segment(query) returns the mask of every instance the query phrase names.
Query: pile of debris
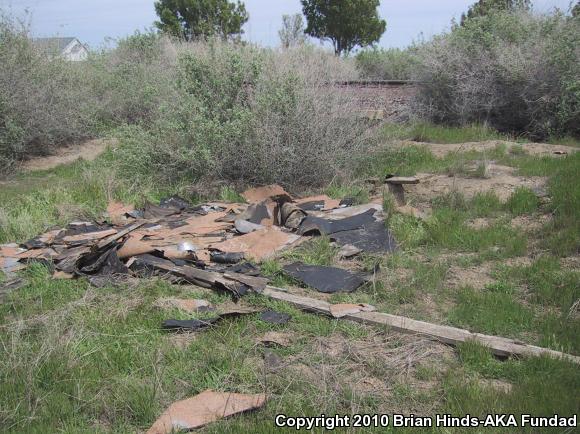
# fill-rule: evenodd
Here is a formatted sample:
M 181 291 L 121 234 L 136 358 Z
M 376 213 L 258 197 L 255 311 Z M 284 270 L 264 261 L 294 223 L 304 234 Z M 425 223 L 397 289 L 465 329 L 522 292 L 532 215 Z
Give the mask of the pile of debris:
M 86 277 L 93 285 L 100 287 L 117 281 L 127 276 L 148 277 L 155 275 L 163 275 L 175 282 L 183 281 L 205 287 L 227 290 L 237 299 L 249 291 L 261 292 L 269 281 L 260 276 L 260 269 L 255 265 L 314 236 L 326 235 L 341 248 L 340 255 L 348 258 L 363 252 L 392 252 L 397 244 L 383 222 L 381 205 L 376 203 L 352 207 L 352 200 L 334 200 L 325 195 L 296 199 L 279 186 L 272 185 L 248 190 L 242 194 L 248 203 L 211 203 L 195 206 L 178 197 L 171 197 L 161 201 L 159 205 L 148 203 L 141 210 L 118 203 L 111 203 L 103 220 L 95 222 L 73 222 L 63 229 L 55 229 L 19 245 L 9 244 L 0 246 L 0 269 L 7 274 L 22 269 L 30 262 L 43 262 L 52 269 L 54 278 Z M 352 291 L 364 282 L 356 273 L 331 267 L 318 267 L 295 263 L 285 267 L 285 271 L 294 278 L 322 292 Z

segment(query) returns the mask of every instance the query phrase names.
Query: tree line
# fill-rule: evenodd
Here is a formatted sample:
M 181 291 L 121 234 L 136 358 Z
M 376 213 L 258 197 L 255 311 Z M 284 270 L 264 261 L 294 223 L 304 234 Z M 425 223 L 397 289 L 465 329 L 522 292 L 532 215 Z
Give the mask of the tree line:
M 306 35 L 331 43 L 337 55 L 347 54 L 357 47 L 370 46 L 378 42 L 386 30 L 387 22 L 379 16 L 378 9 L 381 0 L 301 0 L 303 14 L 306 19 L 306 28 L 300 14 L 283 16 L 282 28 L 279 32 L 281 43 L 286 48 L 303 43 Z M 156 0 L 155 9 L 159 19 L 154 25 L 161 31 L 185 40 L 194 40 L 210 37 L 219 37 L 229 40 L 240 40 L 244 25 L 250 18 L 243 1 L 217 0 Z M 460 19 L 462 27 L 469 20 L 486 15 L 494 11 L 525 9 L 531 8 L 531 0 L 477 0 Z M 571 9 L 574 16 L 580 13 L 580 1 Z

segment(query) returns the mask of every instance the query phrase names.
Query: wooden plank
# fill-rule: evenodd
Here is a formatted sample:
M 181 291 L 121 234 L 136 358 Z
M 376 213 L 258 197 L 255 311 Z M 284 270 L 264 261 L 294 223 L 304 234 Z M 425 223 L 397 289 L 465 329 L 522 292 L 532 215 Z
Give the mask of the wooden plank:
M 68 243 L 99 240 L 109 236 L 117 234 L 117 231 L 114 229 L 107 229 L 109 230 L 96 231 L 98 232 L 83 233 L 76 235 L 69 236 L 65 236 L 62 240 L 63 242 Z
M 386 326 L 395 331 L 423 336 L 454 346 L 461 342 L 475 341 L 489 347 L 492 352 L 499 356 L 508 356 L 512 355 L 523 356 L 539 356 L 546 355 L 554 358 L 567 360 L 580 365 L 580 357 L 548 349 L 526 344 L 522 342 L 506 338 L 470 332 L 466 330 L 453 327 L 434 324 L 394 315 L 376 312 L 361 312 L 354 314 L 349 314 L 341 318 L 363 323 L 379 326 Z M 330 315 L 330 304 L 323 301 L 291 294 L 274 287 L 267 286 L 263 294 L 273 299 L 284 301 L 304 310 Z
M 144 220 L 139 222 L 135 223 L 123 230 L 105 239 L 98 243 L 98 248 L 102 248 L 119 239 L 147 223 L 148 222 Z
M 357 86 L 385 86 L 392 85 L 390 86 L 405 85 L 414 85 L 424 83 L 416 80 L 348 80 L 346 81 L 336 81 L 333 83 L 337 85 L 350 86 L 348 85 Z
M 390 177 L 385 180 L 386 183 L 391 184 L 417 184 L 419 183 L 419 179 L 415 177 Z

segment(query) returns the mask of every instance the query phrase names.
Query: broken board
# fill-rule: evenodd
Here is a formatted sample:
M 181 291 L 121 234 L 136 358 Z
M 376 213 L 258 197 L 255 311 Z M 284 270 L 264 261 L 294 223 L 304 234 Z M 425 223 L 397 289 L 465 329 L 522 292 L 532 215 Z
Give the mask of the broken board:
M 362 312 L 354 314 L 347 314 L 341 318 L 377 326 L 386 326 L 395 331 L 423 336 L 454 346 L 463 342 L 475 341 L 489 348 L 495 355 L 504 357 L 512 355 L 521 356 L 547 356 L 558 359 L 563 359 L 580 365 L 580 357 L 553 350 L 526 344 L 516 340 L 470 332 L 467 330 L 424 322 L 405 317 L 377 312 Z M 287 293 L 275 287 L 267 286 L 262 294 L 276 300 L 285 301 L 301 309 L 331 316 L 331 304 L 324 301 Z

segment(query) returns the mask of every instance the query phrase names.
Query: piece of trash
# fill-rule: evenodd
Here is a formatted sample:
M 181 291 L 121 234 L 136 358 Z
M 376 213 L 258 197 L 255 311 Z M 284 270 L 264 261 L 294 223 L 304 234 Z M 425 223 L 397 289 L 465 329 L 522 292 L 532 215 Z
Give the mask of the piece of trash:
M 173 196 L 161 199 L 159 206 L 165 208 L 173 208 L 182 211 L 190 207 L 190 203 L 186 200 L 178 196 Z
M 290 201 L 291 197 L 281 186 L 277 185 L 269 185 L 264 187 L 252 188 L 245 191 L 240 195 L 250 203 L 258 203 L 268 199 L 276 200 L 281 199 L 288 201 Z
M 298 206 L 301 210 L 306 211 L 322 211 L 325 207 L 325 201 L 323 200 L 319 200 L 317 201 L 313 201 L 301 203 L 298 204 Z
M 367 204 L 359 205 L 348 207 L 342 207 L 332 210 L 330 210 L 327 214 L 330 219 L 333 219 L 351 217 L 363 214 L 368 212 L 372 210 L 375 216 L 380 214 L 383 210 L 382 204 L 372 203 L 372 202 Z
M 341 200 L 339 204 L 339 207 L 343 208 L 348 207 L 353 207 L 356 202 L 357 201 L 353 198 L 345 198 Z
M 190 242 L 188 241 L 183 241 L 179 243 L 177 247 L 177 250 L 183 252 L 195 252 L 197 249 L 197 247 Z
M 239 218 L 237 218 L 234 222 L 235 229 L 240 233 L 242 234 L 246 234 L 259 230 L 266 228 L 264 226 L 260 224 L 256 224 L 246 220 L 243 220 Z
M 307 214 L 303 209 L 301 209 L 291 202 L 287 202 L 282 205 L 280 213 L 280 223 L 284 226 L 290 229 L 297 229 Z
M 128 218 L 134 218 L 130 213 L 135 212 L 134 206 L 130 205 L 125 205 L 119 202 L 110 202 L 107 207 L 107 214 L 110 221 L 114 224 L 122 224 L 127 222 Z
M 176 264 L 180 261 L 192 262 L 197 260 L 197 256 L 195 252 L 187 250 L 186 251 L 182 251 L 172 247 L 164 247 L 159 249 L 163 254 L 163 256 L 174 261 Z
M 298 207 L 305 211 L 319 211 L 328 210 L 340 207 L 340 200 L 333 199 L 325 195 L 319 195 L 298 199 L 296 201 Z
M 288 347 L 291 343 L 289 338 L 287 334 L 279 332 L 273 331 L 269 331 L 262 336 L 256 339 L 256 343 L 261 344 L 267 346 L 271 346 Z
M 206 328 L 215 324 L 223 319 L 258 313 L 261 309 L 239 303 L 228 302 L 218 305 L 213 309 L 209 309 L 209 305 L 201 311 L 214 312 L 215 316 L 205 320 L 195 319 L 183 320 L 169 319 L 162 322 L 162 327 L 167 330 L 182 332 L 185 331 L 197 331 Z M 160 307 L 168 305 L 172 307 L 186 308 L 190 308 L 199 303 L 184 303 L 188 300 L 170 299 L 163 299 L 158 302 Z M 201 310 L 198 306 L 197 311 Z
M 245 254 L 242 252 L 235 252 L 227 253 L 215 251 L 210 252 L 210 257 L 211 261 L 221 264 L 235 264 L 240 262 L 244 260 Z
M 256 277 L 260 276 L 261 270 L 255 265 L 250 262 L 245 262 L 241 264 L 236 264 L 226 268 L 225 272 L 226 271 L 230 273 L 236 273 L 243 274 Z
M 318 266 L 308 265 L 301 263 L 294 263 L 283 267 L 284 271 L 297 280 L 315 289 L 320 292 L 326 293 L 345 292 L 352 292 L 362 285 L 364 281 L 361 276 L 340 268 L 324 266 Z
M 345 259 L 350 258 L 357 255 L 362 252 L 362 250 L 352 245 L 348 244 L 344 245 L 343 245 L 337 253 L 337 257 Z
M 330 220 L 312 216 L 308 216 L 304 219 L 299 228 L 297 233 L 300 235 L 316 234 L 327 235 L 339 232 L 357 229 L 365 225 L 377 221 L 374 217 L 376 210 L 370 209 L 363 213 L 338 220 Z
M 330 312 L 333 317 L 337 318 L 341 318 L 347 315 L 354 314 L 361 312 L 371 312 L 377 310 L 374 306 L 367 304 L 334 304 L 330 306 Z
M 262 311 L 262 309 L 255 307 L 239 303 L 227 302 L 216 306 L 216 311 L 222 318 L 229 317 L 233 317 L 245 315 L 254 314 Z
M 120 261 L 117 255 L 117 248 L 115 246 L 102 249 L 83 257 L 79 260 L 77 273 L 87 275 L 101 275 L 128 274 L 128 270 L 124 263 Z
M 257 409 L 263 406 L 266 401 L 266 394 L 244 394 L 224 392 L 216 392 L 212 390 L 207 390 L 195 396 L 172 404 L 170 405 L 164 413 L 160 416 L 145 434 L 169 434 L 179 430 L 191 430 L 202 427 L 212 422 L 240 413 Z
M 397 244 L 392 234 L 386 227 L 384 222 L 379 221 L 368 223 L 357 229 L 346 231 L 337 232 L 330 235 L 331 240 L 335 241 L 338 245 L 350 245 L 363 251 L 369 253 L 394 252 L 397 248 Z
M 257 231 L 229 239 L 220 243 L 213 244 L 209 247 L 213 249 L 228 253 L 246 252 L 246 258 L 251 258 L 257 261 L 261 261 L 286 248 L 299 239 L 297 235 L 286 233 L 275 227 L 268 227 L 263 230 Z
M 29 250 L 32 249 L 40 249 L 47 246 L 45 242 L 41 240 L 41 237 L 36 237 L 36 238 L 29 240 L 24 243 L 20 244 L 24 247 Z
M 19 262 L 18 258 L 6 257 L 0 257 L 0 270 L 7 275 L 11 275 L 11 274 L 26 268 L 25 264 Z
M 156 250 L 150 242 L 146 242 L 142 241 L 138 238 L 130 237 L 117 252 L 119 258 L 123 259 L 148 253 L 152 253 Z
M 260 319 L 265 322 L 273 324 L 285 324 L 290 321 L 291 317 L 289 314 L 277 312 L 272 310 L 268 310 L 260 313 Z
M 63 237 L 62 241 L 66 243 L 85 243 L 90 241 L 99 240 L 115 234 L 118 232 L 114 229 L 108 229 L 110 230 L 99 231 L 97 232 L 83 233 L 76 235 L 67 236 Z
M 180 211 L 178 208 L 158 206 L 146 201 L 143 211 L 143 218 L 148 219 L 152 219 L 165 218 L 179 213 Z
M 252 204 L 243 212 L 238 216 L 238 219 L 247 221 L 256 225 L 268 226 L 272 226 L 274 223 L 274 215 L 273 210 L 276 205 L 272 202 L 271 204 L 266 201 L 258 203 Z
M 155 304 L 156 307 L 165 308 L 176 308 L 188 313 L 207 312 L 212 310 L 211 304 L 207 301 L 202 299 L 189 299 L 167 298 L 163 298 L 156 301 Z
M 246 275 L 244 274 L 235 273 L 226 271 L 223 276 L 228 279 L 234 280 L 247 286 L 255 292 L 260 293 L 264 290 L 268 283 L 268 279 L 263 277 Z
M 176 320 L 174 319 L 164 320 L 162 324 L 162 328 L 166 330 L 175 331 L 195 331 L 209 327 L 221 318 L 217 317 L 206 320 L 191 319 L 189 320 Z

